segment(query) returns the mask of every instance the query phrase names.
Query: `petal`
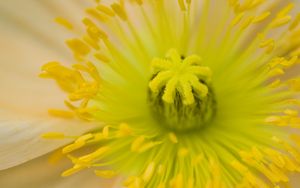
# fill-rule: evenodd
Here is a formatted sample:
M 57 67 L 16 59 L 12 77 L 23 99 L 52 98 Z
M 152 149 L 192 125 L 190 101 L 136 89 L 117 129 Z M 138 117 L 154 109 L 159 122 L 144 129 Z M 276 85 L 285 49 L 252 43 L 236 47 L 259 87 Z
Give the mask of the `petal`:
M 60 27 L 54 22 L 54 18 L 60 16 L 68 19 L 73 22 L 77 22 L 81 20 L 80 18 L 83 12 L 83 7 L 86 7 L 87 5 L 82 5 L 77 1 L 67 1 L 51 0 L 53 1 L 45 0 L 41 1 L 29 0 L 25 3 L 21 0 L 13 0 L 9 1 L 0 1 L 0 26 L 4 28 L 5 26 L 5 30 L 10 30 L 16 34 L 25 36 L 30 39 L 34 40 L 44 47 L 59 54 L 63 53 L 66 54 L 67 50 L 63 42 L 70 33 Z
M 58 132 L 63 132 L 68 135 L 79 135 L 92 127 L 90 126 L 82 126 L 81 122 L 53 119 L 47 115 L 47 108 L 63 108 L 63 101 L 65 96 L 58 88 L 53 81 L 43 80 L 38 77 L 41 65 L 50 60 L 57 59 L 65 62 L 70 61 L 69 57 L 63 53 L 58 53 L 58 50 L 43 40 L 39 36 L 35 37 L 29 37 L 22 27 L 17 29 L 10 26 L 10 22 L 3 22 L 1 15 L 0 28 L 5 28 L 0 30 L 0 91 L 0 104 L 1 108 L 0 115 L 0 169 L 6 169 L 37 157 L 65 144 L 71 140 L 52 141 L 41 139 L 40 135 L 44 133 L 53 131 Z M 9 5 L 2 2 L 0 8 L 2 11 L 3 5 Z M 35 14 L 33 9 L 30 14 Z M 0 11 L 0 14 L 5 14 L 5 12 Z M 34 33 L 29 36 L 35 36 Z
M 49 154 L 44 156 L 36 159 L 29 162 L 13 168 L 6 170 L 0 171 L 0 187 L 14 188 L 25 187 L 32 187 L 36 188 L 40 187 L 47 188 L 64 188 L 68 187 L 77 188 L 81 188 L 85 187 L 92 188 L 96 188 L 103 187 L 108 188 L 113 187 L 115 180 L 113 179 L 105 180 L 94 175 L 92 171 L 86 170 L 66 178 L 62 178 L 60 175 L 69 165 L 65 159 L 56 164 L 52 164 L 48 163 Z
M 95 128 L 91 125 L 85 124 L 79 121 L 66 119 L 57 119 L 49 117 L 38 118 L 19 116 L 8 112 L 0 111 L 0 156 L 0 169 L 6 169 L 11 167 L 28 161 L 51 151 L 58 148 L 63 145 L 71 141 L 70 139 L 51 140 L 47 139 L 41 138 L 41 135 L 48 132 L 61 132 L 67 135 L 73 136 L 80 135 L 90 129 Z

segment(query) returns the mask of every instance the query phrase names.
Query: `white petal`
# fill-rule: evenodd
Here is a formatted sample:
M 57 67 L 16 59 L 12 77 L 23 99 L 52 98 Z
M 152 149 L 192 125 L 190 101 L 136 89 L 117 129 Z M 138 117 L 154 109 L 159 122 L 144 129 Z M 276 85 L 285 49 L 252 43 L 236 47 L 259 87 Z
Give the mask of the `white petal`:
M 56 119 L 49 117 L 38 118 L 19 116 L 9 113 L 1 111 L 0 112 L 0 169 L 4 169 L 23 163 L 40 156 L 53 150 L 58 148 L 63 145 L 71 141 L 70 139 L 52 140 L 41 138 L 41 135 L 48 132 L 61 132 L 67 135 L 73 136 L 80 135 L 93 127 L 92 125 L 84 124 L 81 122 L 73 120 Z
M 63 171 L 69 167 L 67 161 L 63 160 L 57 164 L 51 164 L 47 162 L 49 155 L 47 155 L 13 168 L 7 169 L 9 170 L 0 171 L 0 187 L 11 188 L 29 187 L 34 188 L 86 188 L 98 188 L 100 187 L 111 188 L 114 183 L 114 179 L 105 180 L 96 176 L 92 171 L 88 170 L 83 171 L 66 178 L 62 178 L 60 175 Z
M 83 126 L 78 122 L 74 122 L 63 120 L 53 119 L 47 115 L 47 109 L 52 108 L 63 108 L 63 102 L 65 95 L 58 88 L 53 81 L 40 79 L 37 75 L 39 74 L 41 65 L 50 60 L 60 60 L 65 62 L 71 59 L 66 56 L 56 53 L 58 50 L 49 46 L 45 43 L 16 30 L 13 30 L 2 22 L 2 17 L 0 16 L 0 89 L 0 104 L 1 108 L 0 115 L 0 169 L 8 168 L 27 161 L 44 154 L 64 144 L 69 141 L 47 141 L 40 138 L 40 134 L 52 131 L 59 132 L 59 131 L 74 135 L 79 135 L 92 127 L 88 126 Z M 0 2 L 0 9 L 3 9 L 2 5 L 11 1 Z M 34 12 L 28 12 L 28 14 L 34 14 Z
M 0 1 L 0 27 L 11 31 L 16 35 L 22 35 L 32 40 L 34 40 L 42 45 L 42 47 L 55 52 L 58 54 L 62 54 L 66 55 L 68 51 L 63 42 L 67 36 L 70 37 L 66 31 L 60 27 L 54 22 L 54 18 L 58 17 L 58 16 L 66 18 L 73 22 L 80 22 L 84 7 L 77 1 L 44 0 L 40 1 L 36 0 L 28 0 L 25 2 L 22 0 L 10 0 L 8 1 Z

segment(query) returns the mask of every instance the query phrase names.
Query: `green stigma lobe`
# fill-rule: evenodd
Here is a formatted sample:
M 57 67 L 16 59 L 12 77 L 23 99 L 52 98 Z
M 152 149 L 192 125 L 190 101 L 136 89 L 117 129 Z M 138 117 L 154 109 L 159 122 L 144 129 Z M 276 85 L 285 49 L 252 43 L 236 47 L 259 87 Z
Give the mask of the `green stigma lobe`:
M 211 72 L 210 68 L 201 65 L 201 58 L 196 55 L 192 55 L 185 58 L 181 56 L 175 49 L 170 49 L 167 54 L 165 59 L 154 58 L 151 64 L 152 72 L 152 77 L 149 83 L 149 98 L 150 108 L 155 119 L 164 124 L 169 128 L 178 131 L 185 131 L 202 127 L 209 122 L 215 113 L 215 105 L 214 95 L 211 86 L 209 85 L 211 77 Z

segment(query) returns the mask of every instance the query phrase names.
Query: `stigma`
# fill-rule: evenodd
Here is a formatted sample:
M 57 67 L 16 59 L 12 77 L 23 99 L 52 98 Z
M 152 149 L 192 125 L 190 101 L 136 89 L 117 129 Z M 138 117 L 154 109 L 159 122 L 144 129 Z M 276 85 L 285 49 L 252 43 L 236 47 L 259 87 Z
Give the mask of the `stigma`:
M 149 82 L 148 100 L 150 105 L 150 110 L 154 118 L 165 125 L 166 128 L 170 128 L 174 131 L 185 131 L 192 130 L 204 127 L 211 120 L 215 113 L 216 109 L 216 103 L 211 84 L 212 70 L 208 67 L 202 65 L 202 59 L 197 55 L 191 55 L 186 57 L 182 55 L 175 49 L 170 49 L 164 58 L 154 58 L 151 63 L 151 78 Z

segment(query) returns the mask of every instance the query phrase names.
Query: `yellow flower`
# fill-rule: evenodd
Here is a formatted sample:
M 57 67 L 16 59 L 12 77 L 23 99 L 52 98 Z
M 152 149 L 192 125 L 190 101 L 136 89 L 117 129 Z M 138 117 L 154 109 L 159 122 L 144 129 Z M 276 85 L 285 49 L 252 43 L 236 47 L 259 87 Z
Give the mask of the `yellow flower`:
M 72 143 L 62 148 L 61 152 L 71 160 L 73 166 L 63 172 L 61 176 L 69 176 L 87 169 L 92 169 L 96 176 L 106 179 L 118 176 L 125 177 L 120 185 L 130 188 L 187 188 L 206 187 L 210 188 L 237 187 L 284 187 L 290 185 L 290 174 L 300 172 L 300 136 L 297 131 L 300 125 L 299 111 L 300 103 L 299 97 L 300 85 L 299 73 L 288 73 L 298 65 L 300 51 L 299 30 L 300 14 L 293 12 L 294 5 L 291 1 L 282 3 L 262 0 L 169 0 L 129 0 L 107 2 L 97 1 L 95 5 L 86 9 L 86 15 L 82 20 L 82 28 L 62 17 L 56 18 L 55 21 L 65 27 L 73 36 L 65 42 L 74 55 L 73 65 L 69 66 L 55 60 L 42 66 L 40 77 L 54 79 L 61 89 L 67 93 L 66 105 L 68 110 L 57 108 L 49 109 L 50 115 L 62 117 L 68 122 L 77 118 L 95 126 L 85 125 L 83 129 L 92 129 L 82 135 L 70 134 L 57 131 L 43 133 L 43 138 L 53 140 L 67 140 L 75 138 Z

